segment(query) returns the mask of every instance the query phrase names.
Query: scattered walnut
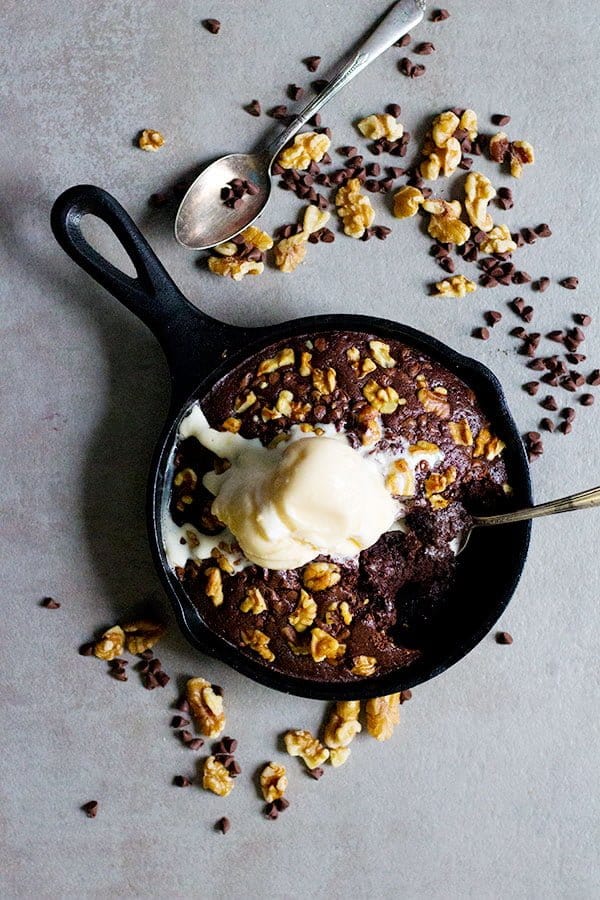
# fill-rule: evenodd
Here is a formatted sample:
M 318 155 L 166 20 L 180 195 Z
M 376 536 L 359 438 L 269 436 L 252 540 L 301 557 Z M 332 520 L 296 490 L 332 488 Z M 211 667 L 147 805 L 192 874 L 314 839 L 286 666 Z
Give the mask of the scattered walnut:
M 493 227 L 493 220 L 488 211 L 488 204 L 496 195 L 496 191 L 487 177 L 477 172 L 470 172 L 466 178 L 465 187 L 465 209 L 472 225 L 485 232 L 491 231 Z
M 385 387 L 380 386 L 376 381 L 370 380 L 364 387 L 362 393 L 372 407 L 382 414 L 391 414 L 395 412 L 399 405 L 405 405 L 406 399 L 401 399 L 395 389 L 391 386 Z
M 257 371 L 257 376 L 265 374 L 269 374 L 277 370 L 282 367 L 289 365 L 294 365 L 295 359 L 294 349 L 290 348 L 285 348 L 278 353 L 276 357 L 264 360 L 259 365 Z
M 235 403 L 235 409 L 237 414 L 239 415 L 246 411 L 256 403 L 257 399 L 256 395 L 253 391 L 249 391 L 246 395 L 244 399 L 238 398 Z
M 217 760 L 214 756 L 210 756 L 205 759 L 203 770 L 203 788 L 212 792 L 218 796 L 225 797 L 229 795 L 233 789 L 235 782 L 225 765 Z
M 265 802 L 270 803 L 283 797 L 288 786 L 285 767 L 271 761 L 262 771 L 260 775 L 260 783 L 261 789 Z
M 286 733 L 284 737 L 285 746 L 287 751 L 290 756 L 302 758 L 304 762 L 309 769 L 314 769 L 320 766 L 330 758 L 330 751 L 319 742 L 309 731 L 303 730 L 293 730 Z
M 393 368 L 396 364 L 396 360 L 390 355 L 390 348 L 388 344 L 380 341 L 373 340 L 368 343 L 371 351 L 372 357 L 379 366 L 385 369 Z
M 307 630 L 313 623 L 317 614 L 317 605 L 313 598 L 303 589 L 301 589 L 298 604 L 294 612 L 290 615 L 288 620 L 297 632 L 301 633 Z
M 465 109 L 460 119 L 459 128 L 467 131 L 469 140 L 474 141 L 478 135 L 478 120 L 477 115 L 472 109 Z
M 202 678 L 198 677 L 187 680 L 186 688 L 186 698 L 195 720 L 196 725 L 201 734 L 207 737 L 215 737 L 219 735 L 225 726 L 225 716 L 222 697 L 209 682 Z
M 467 419 L 463 419 L 458 422 L 452 422 L 448 423 L 448 428 L 454 442 L 457 446 L 473 446 L 473 435 L 469 423 Z
M 139 148 L 146 151 L 155 152 L 165 144 L 165 137 L 158 131 L 151 129 L 144 129 L 141 133 L 138 139 L 138 144 Z
M 306 237 L 303 231 L 298 234 L 281 240 L 275 246 L 275 264 L 283 273 L 291 273 L 304 261 L 307 251 Z
M 367 677 L 373 675 L 376 670 L 377 661 L 375 657 L 363 656 L 353 657 L 353 666 L 351 670 L 352 674 L 362 677 Z
M 241 238 L 248 244 L 252 245 L 262 252 L 265 252 L 269 250 L 273 247 L 273 239 L 265 232 L 252 224 L 241 233 Z
M 437 282 L 435 286 L 437 290 L 436 296 L 463 298 L 468 294 L 476 291 L 476 284 L 461 274 L 454 276 L 448 280 Z
M 440 114 L 433 119 L 431 131 L 431 137 L 436 147 L 441 148 L 445 147 L 449 139 L 453 137 L 460 124 L 459 118 L 453 111 L 447 111 Z
M 336 371 L 332 367 L 325 370 L 318 368 L 312 370 L 312 383 L 315 390 L 322 395 L 329 395 L 335 390 L 336 384 Z
M 507 445 L 500 439 L 492 434 L 488 427 L 484 426 L 480 431 L 476 438 L 473 453 L 474 458 L 485 457 L 486 460 L 491 461 L 501 454 Z
M 122 626 L 125 633 L 125 645 L 128 652 L 132 654 L 139 654 L 153 647 L 166 632 L 166 627 L 161 623 L 146 619 L 141 619 L 127 623 Z
M 461 247 L 469 238 L 471 233 L 469 226 L 460 220 L 462 209 L 461 204 L 457 201 L 449 202 L 439 199 L 424 200 L 423 209 L 431 214 L 427 232 L 435 239 L 443 243 L 452 243 Z
M 291 417 L 292 413 L 292 402 L 294 398 L 293 393 L 287 390 L 283 390 L 279 394 L 274 408 L 283 416 Z
M 499 132 L 490 139 L 489 146 L 489 152 L 491 160 L 498 163 L 502 163 L 509 151 L 510 143 L 507 135 L 503 132 Z
M 321 662 L 325 660 L 332 661 L 336 661 L 342 658 L 346 649 L 346 645 L 339 642 L 332 636 L 320 628 L 312 628 L 311 635 L 311 654 L 315 662 Z
M 407 185 L 398 190 L 394 196 L 393 201 L 393 214 L 396 218 L 403 219 L 415 216 L 424 200 L 424 196 L 418 188 Z
M 339 583 L 341 579 L 340 567 L 333 563 L 323 562 L 311 562 L 305 568 L 303 574 L 303 583 L 305 588 L 310 591 L 322 591 Z
M 361 194 L 361 184 L 358 179 L 354 178 L 348 181 L 346 185 L 339 188 L 336 195 L 336 204 L 338 213 L 343 221 L 345 234 L 358 239 L 363 236 L 367 228 L 371 226 L 374 220 L 375 212 L 368 198 Z
M 398 459 L 391 464 L 390 469 L 386 478 L 386 488 L 393 496 L 402 497 L 410 497 L 414 496 L 416 489 L 416 482 L 414 472 L 405 459 Z
M 206 581 L 205 590 L 205 595 L 211 599 L 215 607 L 221 606 L 224 600 L 221 571 L 218 567 L 210 567 L 205 570 Z
M 303 170 L 309 167 L 311 162 L 319 163 L 330 148 L 330 140 L 326 134 L 320 134 L 313 132 L 306 132 L 296 136 L 292 145 L 284 150 L 279 156 L 278 163 L 282 168 L 287 169 Z
M 428 156 L 420 165 L 420 172 L 422 177 L 428 180 L 437 180 L 441 173 L 446 177 L 451 176 L 457 170 L 462 158 L 462 150 L 459 142 L 455 137 L 450 137 L 444 147 L 432 149 Z
M 433 413 L 441 418 L 446 419 L 450 417 L 450 405 L 443 395 L 436 391 L 428 388 L 421 388 L 417 393 L 417 397 L 427 412 Z
M 452 466 L 442 473 L 431 473 L 425 481 L 425 496 L 428 500 L 435 494 L 442 494 L 451 484 L 455 483 L 457 476 L 457 472 L 456 467 Z
M 115 625 L 103 633 L 102 637 L 94 644 L 94 655 L 101 660 L 110 661 L 120 656 L 124 650 L 125 644 L 125 632 L 120 626 Z
M 241 420 L 235 417 L 230 417 L 222 423 L 222 429 L 231 433 L 238 433 L 241 428 Z
M 341 701 L 336 703 L 325 726 L 324 733 L 324 743 L 330 750 L 349 746 L 354 737 L 363 729 L 358 720 L 360 709 L 360 701 Z
M 227 257 L 216 257 L 212 256 L 208 258 L 208 264 L 210 271 L 217 275 L 224 277 L 230 277 L 235 281 L 240 281 L 247 275 L 260 275 L 264 270 L 264 263 L 250 260 L 243 260 L 235 256 Z
M 486 237 L 486 240 L 482 242 L 480 246 L 481 252 L 489 254 L 502 253 L 511 253 L 517 249 L 517 244 L 513 241 L 510 229 L 505 225 L 497 225 L 490 230 Z
M 341 766 L 347 761 L 351 753 L 350 749 L 346 747 L 341 748 L 336 748 L 331 750 L 329 760 L 332 766 L 336 768 Z
M 242 629 L 241 634 L 241 640 L 243 645 L 248 647 L 268 662 L 272 662 L 275 658 L 275 654 L 269 649 L 270 638 L 258 629 Z
M 358 422 L 361 435 L 361 443 L 365 446 L 377 443 L 383 435 L 381 419 L 376 409 L 369 405 L 360 410 L 356 415 Z
M 394 726 L 398 724 L 400 720 L 400 694 L 396 693 L 384 697 L 371 699 L 366 702 L 366 721 L 368 733 L 379 741 L 384 741 L 390 739 L 394 730 Z
M 251 587 L 246 590 L 245 597 L 240 606 L 241 613 L 250 613 L 257 615 L 267 610 L 267 604 L 260 590 L 256 587 Z
M 533 146 L 528 141 L 516 141 L 511 143 L 510 147 L 511 161 L 511 173 L 515 178 L 520 178 L 522 174 L 524 165 L 535 163 L 535 158 Z
M 391 114 L 373 114 L 363 119 L 357 123 L 357 128 L 367 139 L 376 141 L 382 138 L 386 138 L 391 141 L 397 141 L 403 136 L 404 128 Z
M 312 204 L 306 207 L 303 218 L 303 231 L 306 237 L 324 227 L 330 219 L 330 213 Z
M 312 359 L 312 355 L 309 351 L 305 351 L 301 353 L 301 360 L 299 370 L 299 374 L 303 377 L 307 377 L 311 375 L 312 371 L 311 361 Z

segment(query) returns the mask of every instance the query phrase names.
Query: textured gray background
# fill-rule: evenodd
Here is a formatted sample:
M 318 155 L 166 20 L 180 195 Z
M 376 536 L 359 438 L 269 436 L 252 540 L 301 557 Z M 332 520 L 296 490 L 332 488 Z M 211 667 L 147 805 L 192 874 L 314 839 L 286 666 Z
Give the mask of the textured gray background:
M 193 772 L 192 754 L 180 747 L 168 728 L 176 678 L 165 691 L 143 692 L 135 677 L 123 685 L 108 678 L 101 663 L 77 656 L 78 644 L 150 595 L 165 609 L 146 543 L 143 512 L 146 469 L 167 408 L 167 371 L 150 333 L 61 254 L 48 229 L 49 206 L 62 188 L 89 181 L 111 190 L 135 216 L 183 290 L 206 311 L 232 322 L 267 323 L 314 311 L 369 311 L 413 324 L 486 362 L 498 373 L 522 430 L 537 422 L 536 405 L 519 388 L 526 372 L 505 329 L 486 345 L 468 336 L 483 309 L 505 307 L 510 288 L 445 303 L 426 298 L 424 284 L 440 275 L 414 222 L 397 223 L 387 244 L 342 240 L 312 249 L 304 269 L 289 277 L 272 272 L 240 286 L 210 277 L 170 237 L 171 211 L 150 212 L 146 199 L 214 154 L 252 146 L 270 120 L 249 118 L 240 105 L 257 96 L 267 106 L 280 102 L 288 81 L 308 82 L 301 58 L 316 52 L 332 63 L 383 8 L 380 0 L 349 4 L 327 0 L 236 2 L 2 0 L 1 320 L 0 555 L 2 562 L 0 893 L 5 897 L 221 897 L 589 898 L 598 896 L 598 512 L 536 523 L 525 575 L 502 623 L 516 637 L 513 647 L 498 647 L 491 636 L 449 673 L 417 689 L 394 740 L 384 746 L 358 739 L 349 764 L 315 784 L 290 760 L 290 810 L 276 823 L 265 821 L 250 775 L 267 758 L 281 758 L 276 736 L 289 727 L 319 727 L 323 704 L 276 695 L 195 654 L 172 628 L 159 653 L 171 675 L 201 674 L 222 684 L 244 774 L 229 800 L 170 786 L 173 774 Z M 356 141 L 350 121 L 398 100 L 410 131 L 438 110 L 457 104 L 475 107 L 485 128 L 493 111 L 512 114 L 511 136 L 533 141 L 539 161 L 515 187 L 518 204 L 505 218 L 513 227 L 549 221 L 555 236 L 526 251 L 522 265 L 535 275 L 582 277 L 577 296 L 555 287 L 537 302 L 536 328 L 563 327 L 578 307 L 598 316 L 598 19 L 591 3 L 448 0 L 453 17 L 445 24 L 421 26 L 418 37 L 436 42 L 425 78 L 412 82 L 399 75 L 394 63 L 404 53 L 393 48 L 356 81 L 325 115 L 338 145 Z M 580 412 L 572 437 L 552 436 L 534 471 L 536 495 L 543 499 L 600 482 L 598 409 Z M 131 140 L 143 126 L 162 129 L 168 144 L 154 156 L 135 149 Z M 278 190 L 264 222 L 272 228 L 295 216 L 296 200 Z M 199 26 L 204 15 L 222 18 L 223 32 L 214 38 Z M 93 797 L 102 805 L 96 820 L 85 819 L 78 806 Z M 213 822 L 226 813 L 234 824 L 226 838 L 213 832 Z M 36 605 L 43 594 L 55 594 L 63 608 L 53 613 Z M 597 322 L 587 343 L 592 359 L 600 360 Z

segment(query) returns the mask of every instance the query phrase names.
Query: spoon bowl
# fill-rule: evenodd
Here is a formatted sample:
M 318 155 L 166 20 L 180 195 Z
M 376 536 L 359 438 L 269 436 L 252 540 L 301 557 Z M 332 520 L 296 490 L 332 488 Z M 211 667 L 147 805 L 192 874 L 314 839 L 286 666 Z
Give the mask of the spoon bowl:
M 207 166 L 196 179 L 186 193 L 179 208 L 175 223 L 175 237 L 180 244 L 195 250 L 206 250 L 216 245 L 232 239 L 255 221 L 261 214 L 269 199 L 271 191 L 270 158 L 266 152 L 254 154 L 231 154 L 218 159 Z M 233 209 L 225 205 L 220 192 L 234 179 L 245 180 L 259 190 L 254 194 L 247 194 L 241 199 L 238 207 Z

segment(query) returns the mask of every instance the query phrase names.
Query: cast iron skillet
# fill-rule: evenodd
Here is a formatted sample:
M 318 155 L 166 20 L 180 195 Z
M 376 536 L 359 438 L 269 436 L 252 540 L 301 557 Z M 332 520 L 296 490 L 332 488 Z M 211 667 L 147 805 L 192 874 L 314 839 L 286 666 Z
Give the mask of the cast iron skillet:
M 202 398 L 231 369 L 267 345 L 289 336 L 312 336 L 333 331 L 359 331 L 399 340 L 429 355 L 455 373 L 472 388 L 506 445 L 505 457 L 516 504 L 529 505 L 532 501 L 528 465 L 520 437 L 497 379 L 484 365 L 462 356 L 436 340 L 413 329 L 388 320 L 356 315 L 326 315 L 309 317 L 268 327 L 252 328 L 227 325 L 203 314 L 181 294 L 128 214 L 111 195 L 94 186 L 76 186 L 63 193 L 54 204 L 51 219 L 53 233 L 66 254 L 142 320 L 158 338 L 171 369 L 172 397 L 168 418 L 153 459 L 148 488 L 147 517 L 149 536 L 155 564 L 184 635 L 195 647 L 229 664 L 232 668 L 274 689 L 316 699 L 357 699 L 383 695 L 407 688 L 436 676 L 465 656 L 490 630 L 507 605 L 518 583 L 528 550 L 530 522 L 476 531 L 460 560 L 456 588 L 449 603 L 434 621 L 423 621 L 422 658 L 410 667 L 349 684 L 321 682 L 283 675 L 242 655 L 238 649 L 208 629 L 170 568 L 162 548 L 161 517 L 169 502 L 168 489 L 177 430 L 191 403 Z M 130 257 L 138 276 L 134 279 L 120 271 L 93 249 L 81 232 L 81 219 L 88 214 L 97 216 L 110 227 Z

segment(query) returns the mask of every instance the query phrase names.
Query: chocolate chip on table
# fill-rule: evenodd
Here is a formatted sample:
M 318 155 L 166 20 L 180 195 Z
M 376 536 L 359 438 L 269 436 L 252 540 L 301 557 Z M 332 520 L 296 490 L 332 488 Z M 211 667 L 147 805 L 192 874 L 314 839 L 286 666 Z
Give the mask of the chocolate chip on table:
M 412 39 L 410 33 L 409 33 L 402 36 L 399 40 L 395 42 L 394 46 L 401 47 L 405 47 L 410 44 Z
M 497 632 L 496 637 L 496 643 L 503 645 L 509 645 L 513 643 L 513 639 L 509 632 Z
M 539 392 L 540 382 L 536 381 L 532 381 L 526 383 L 522 386 L 526 393 L 527 393 L 531 396 L 534 396 Z
M 307 67 L 309 72 L 313 73 L 317 71 L 322 60 L 321 56 L 311 56 L 304 59 L 304 63 Z
M 271 820 L 275 820 L 279 817 L 279 812 L 276 807 L 274 802 L 270 802 L 265 806 L 264 813 L 267 818 Z
M 400 692 L 400 703 L 401 705 L 406 702 L 407 702 L 412 699 L 412 691 L 409 689 Z
M 492 328 L 502 320 L 502 314 L 499 312 L 494 310 L 490 310 L 484 313 L 484 317 L 487 323 Z
M 504 114 L 495 114 L 491 116 L 491 120 L 492 124 L 502 127 L 510 123 L 511 121 L 511 116 Z
M 545 430 L 552 433 L 555 429 L 555 426 L 551 419 L 545 417 L 540 420 L 540 427 Z
M 221 28 L 221 23 L 218 19 L 210 18 L 208 19 L 204 19 L 202 23 L 205 29 L 214 35 L 218 34 Z
M 187 776 L 176 775 L 173 779 L 173 785 L 180 787 L 186 787 L 191 786 L 192 782 Z
M 223 817 L 217 821 L 215 825 L 215 829 L 223 834 L 225 834 L 230 830 L 231 826 L 230 820 L 226 817 Z
M 522 326 L 518 326 L 509 331 L 510 335 L 518 339 L 523 340 L 526 338 L 527 334 L 526 330 Z
M 444 8 L 440 8 L 442 9 L 437 9 L 432 12 L 430 20 L 436 23 L 443 21 L 449 18 L 450 14 L 448 10 Z
M 329 83 L 327 79 L 317 79 L 312 82 L 312 87 L 316 93 L 320 93 L 326 88 Z
M 569 290 L 576 290 L 579 284 L 579 279 L 574 276 L 570 276 L 559 281 L 559 285 Z
M 123 669 L 113 669 L 109 671 L 113 678 L 119 681 L 124 682 L 128 681 L 128 677 L 126 673 Z
M 543 276 L 532 283 L 532 289 L 539 292 L 545 292 L 549 287 L 551 283 L 549 277 Z
M 557 343 L 564 343 L 565 335 L 563 331 L 557 330 L 553 330 L 546 334 L 547 339 Z
M 527 272 L 523 271 L 516 271 L 512 277 L 512 282 L 515 284 L 521 284 L 528 283 L 532 281 L 532 277 Z
M 397 119 L 401 116 L 401 106 L 395 103 L 387 104 L 386 109 L 385 108 L 386 113 L 392 116 Z
M 427 41 L 419 44 L 415 47 L 413 52 L 420 55 L 429 55 L 435 51 L 435 47 L 433 43 Z
M 587 379 L 587 383 L 592 386 L 600 386 L 600 369 L 594 369 L 590 374 Z
M 521 234 L 525 243 L 530 245 L 535 244 L 538 238 L 534 230 L 528 227 L 521 228 Z
M 164 688 L 171 680 L 169 675 L 162 670 L 156 673 L 155 677 L 159 685 Z
M 426 67 L 420 64 L 418 65 L 413 65 L 412 69 L 410 73 L 410 77 L 414 79 L 415 78 L 423 76 L 426 72 Z
M 472 336 L 475 338 L 480 339 L 485 341 L 489 340 L 490 336 L 490 332 L 488 328 L 484 327 L 477 327 L 472 332 Z
M 324 769 L 321 767 L 315 767 L 317 768 L 307 770 L 307 774 L 313 779 L 319 781 L 324 774 Z
M 244 107 L 246 112 L 255 117 L 260 117 L 262 110 L 260 102 L 256 98 Z
M 547 395 L 540 403 L 543 408 L 549 411 L 558 411 L 558 404 L 555 398 L 551 395 Z
M 194 739 L 192 733 L 187 730 L 183 730 L 178 732 L 180 736 L 183 743 L 187 745 Z
M 90 656 L 94 655 L 95 642 L 87 642 L 80 646 L 78 653 L 83 656 Z
M 584 393 L 579 399 L 580 404 L 584 406 L 590 406 L 594 404 L 595 400 L 594 396 L 588 393 Z
M 412 76 L 414 65 L 411 60 L 407 57 L 403 57 L 398 64 L 399 71 L 404 75 L 408 77 Z
M 566 420 L 566 421 L 571 422 L 575 419 L 576 415 L 575 409 L 571 407 L 567 407 L 560 411 L 560 417 Z
M 40 601 L 40 605 L 45 608 L 54 610 L 55 609 L 59 609 L 61 605 L 59 602 L 50 597 L 45 597 Z
M 571 434 L 573 428 L 572 423 L 568 421 L 564 421 L 559 425 L 558 430 L 565 435 Z
M 187 719 L 181 716 L 174 716 L 170 723 L 170 728 L 180 729 L 185 727 L 190 724 L 190 720 Z
M 583 354 L 569 352 L 571 353 L 566 354 L 566 358 L 568 362 L 572 364 L 577 365 L 587 360 L 587 356 Z
M 82 805 L 81 809 L 85 812 L 88 818 L 95 818 L 97 814 L 99 806 L 97 801 L 91 800 Z
M 579 325 L 586 327 L 590 325 L 592 321 L 592 319 L 590 315 L 582 313 L 574 313 L 573 316 L 574 321 Z
M 149 673 L 144 676 L 143 681 L 143 685 L 145 689 L 149 690 L 153 690 L 159 686 L 159 683 L 155 675 Z
M 192 738 L 186 742 L 187 748 L 193 751 L 196 751 L 200 749 L 204 746 L 204 740 L 200 738 Z
M 149 660 L 153 659 L 154 655 L 154 653 L 152 649 L 145 649 L 140 655 L 140 657 L 145 660 Z
M 283 104 L 279 104 L 267 111 L 267 115 L 272 118 L 279 120 L 285 119 L 288 115 L 288 107 Z
M 290 84 L 288 87 L 288 95 L 292 101 L 296 101 L 300 100 L 304 96 L 305 92 L 304 88 L 296 84 Z
M 228 736 L 224 736 L 218 743 L 214 748 L 214 752 L 216 753 L 225 752 L 223 753 L 234 754 L 238 747 L 238 741 L 233 738 Z

